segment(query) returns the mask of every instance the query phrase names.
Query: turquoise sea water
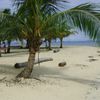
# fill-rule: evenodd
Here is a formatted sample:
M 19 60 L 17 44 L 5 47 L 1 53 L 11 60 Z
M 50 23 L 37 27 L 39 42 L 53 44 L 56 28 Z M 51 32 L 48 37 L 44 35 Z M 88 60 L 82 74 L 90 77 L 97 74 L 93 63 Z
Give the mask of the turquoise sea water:
M 63 46 L 99 46 L 100 43 L 98 43 L 91 41 L 63 41 Z M 60 42 L 54 42 L 53 40 L 52 45 L 53 46 L 59 46 L 60 44 Z M 42 44 L 42 46 L 45 46 L 45 44 Z

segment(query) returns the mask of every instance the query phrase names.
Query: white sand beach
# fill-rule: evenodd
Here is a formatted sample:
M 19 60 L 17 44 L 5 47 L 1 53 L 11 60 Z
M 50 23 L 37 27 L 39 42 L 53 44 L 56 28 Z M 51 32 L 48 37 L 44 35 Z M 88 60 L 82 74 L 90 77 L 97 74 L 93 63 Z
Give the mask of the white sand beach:
M 44 52 L 44 51 L 40 53 L 40 58 L 50 57 L 53 58 L 53 61 L 45 62 L 40 64 L 40 66 L 35 64 L 31 79 L 21 79 L 21 81 L 19 82 L 15 82 L 14 79 L 17 74 L 21 72 L 22 69 L 15 69 L 14 66 L 15 63 L 27 61 L 28 57 L 28 52 L 24 50 L 23 52 L 23 50 L 18 53 L 18 51 L 15 53 L 5 54 L 1 55 L 4 56 L 0 58 L 0 100 L 100 100 L 100 48 L 98 47 L 84 46 L 67 46 L 69 47 L 65 47 L 58 52 L 57 53 L 53 53 L 53 51 L 48 51 Z M 58 63 L 65 61 L 66 61 L 67 65 L 63 67 L 58 67 Z M 41 79 L 39 80 L 33 79 L 35 78 Z M 36 59 L 38 56 L 39 55 L 36 55 Z

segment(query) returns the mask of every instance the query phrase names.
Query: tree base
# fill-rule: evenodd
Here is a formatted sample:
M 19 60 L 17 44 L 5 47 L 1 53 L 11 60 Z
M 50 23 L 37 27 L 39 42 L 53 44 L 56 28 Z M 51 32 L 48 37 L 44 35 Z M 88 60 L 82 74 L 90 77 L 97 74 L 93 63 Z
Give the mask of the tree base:
M 26 68 L 26 69 L 23 70 L 20 74 L 17 75 L 16 78 L 30 78 L 32 70 L 30 70 Z M 26 69 L 27 69 L 27 70 Z

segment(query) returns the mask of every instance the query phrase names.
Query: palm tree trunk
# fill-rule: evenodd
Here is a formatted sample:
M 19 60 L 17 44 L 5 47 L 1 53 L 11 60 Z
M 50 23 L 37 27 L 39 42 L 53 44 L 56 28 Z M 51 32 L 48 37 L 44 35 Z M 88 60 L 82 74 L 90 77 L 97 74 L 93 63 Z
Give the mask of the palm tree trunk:
M 28 50 L 29 46 L 29 40 L 27 38 L 26 42 L 27 40 L 26 47 Z
M 0 58 L 1 56 L 1 49 L 0 51 Z
M 8 41 L 7 53 L 10 53 L 10 47 L 11 41 Z
M 47 41 L 45 41 L 45 48 L 49 47 L 48 46 Z
M 36 51 L 35 50 L 34 48 L 30 48 L 29 52 L 28 65 L 29 66 L 26 66 L 24 70 L 19 74 L 18 73 L 17 78 L 21 77 L 28 78 L 29 78 L 32 72 L 34 64 Z
M 0 58 L 1 56 L 1 40 L 0 42 Z
M 63 44 L 62 41 L 63 43 L 63 38 L 60 38 L 60 48 L 63 48 Z
M 51 47 L 51 39 L 49 39 L 48 42 L 48 49 L 51 50 L 52 50 Z
M 36 52 L 39 50 L 40 43 L 39 40 L 33 40 L 35 41 L 30 40 L 32 41 L 28 43 L 30 43 L 29 47 L 30 45 L 29 49 L 29 53 L 28 64 L 22 72 L 15 77 L 19 78 L 21 77 L 25 78 L 29 78 L 30 77 L 33 70 L 35 59 Z
M 45 42 L 45 48 L 47 48 L 48 47 L 47 40 L 46 38 L 44 42 Z

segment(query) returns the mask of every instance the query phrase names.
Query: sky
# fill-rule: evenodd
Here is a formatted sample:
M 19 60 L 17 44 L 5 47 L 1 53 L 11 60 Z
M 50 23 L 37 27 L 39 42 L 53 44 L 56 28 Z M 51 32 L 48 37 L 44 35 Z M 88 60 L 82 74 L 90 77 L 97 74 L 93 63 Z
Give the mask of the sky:
M 65 39 L 65 40 L 72 41 L 85 41 L 89 40 L 89 38 L 85 36 L 82 32 L 79 31 L 80 34 L 72 35 Z M 91 2 L 96 3 L 100 3 L 100 0 L 67 0 L 71 3 L 68 4 L 69 7 L 73 7 L 82 3 Z M 0 0 L 0 10 L 7 8 L 12 8 L 12 1 L 14 0 Z
M 12 4 L 11 0 L 0 0 L 0 9 L 9 8 L 11 8 Z

